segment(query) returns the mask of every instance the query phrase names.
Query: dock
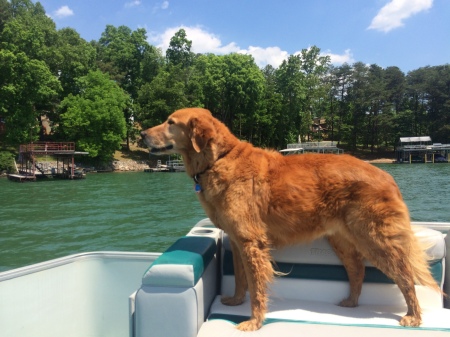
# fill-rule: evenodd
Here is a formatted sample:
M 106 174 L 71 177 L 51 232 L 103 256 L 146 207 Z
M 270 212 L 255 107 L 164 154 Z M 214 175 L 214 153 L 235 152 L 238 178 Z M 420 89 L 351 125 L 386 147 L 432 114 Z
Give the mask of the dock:
M 418 137 L 401 137 L 398 145 L 396 149 L 396 163 L 448 163 L 450 160 L 450 144 L 432 143 L 431 136 L 420 136 Z
M 323 153 L 336 154 L 340 154 L 344 153 L 344 150 L 337 147 L 337 143 L 334 141 L 319 141 L 317 142 L 306 142 L 290 144 L 287 144 L 287 148 L 279 151 L 284 155 L 296 154 L 311 153 Z
M 31 181 L 35 181 L 39 178 L 79 179 L 86 177 L 83 171 L 75 168 L 74 155 L 85 155 L 89 153 L 76 151 L 74 142 L 35 142 L 33 143 L 20 145 L 19 152 L 19 163 L 15 165 L 19 174 L 12 174 L 8 175 L 9 180 L 20 182 Z M 47 167 L 37 162 L 37 156 L 47 156 L 48 155 L 56 158 L 56 167 Z
M 158 159 L 156 167 L 151 167 L 147 169 L 144 169 L 144 172 L 184 172 L 185 170 L 184 164 L 182 160 L 171 160 L 167 161 L 165 165 L 160 162 L 162 161 Z
M 157 160 L 157 164 L 156 167 L 150 167 L 146 169 L 144 169 L 144 172 L 152 173 L 155 172 L 169 172 L 167 165 L 163 165 L 161 161 L 162 160 Z
M 36 176 L 25 175 L 19 174 L 8 174 L 8 179 L 14 181 L 19 182 L 36 181 Z

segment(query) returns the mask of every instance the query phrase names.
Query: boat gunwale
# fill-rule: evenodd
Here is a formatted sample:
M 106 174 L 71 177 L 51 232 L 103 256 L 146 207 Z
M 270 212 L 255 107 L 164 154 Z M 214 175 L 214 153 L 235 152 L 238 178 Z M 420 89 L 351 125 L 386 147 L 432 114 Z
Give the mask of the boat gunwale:
M 97 259 L 95 258 L 111 259 L 115 258 L 138 259 L 145 260 L 149 258 L 153 258 L 155 259 L 163 253 L 157 252 L 139 252 L 117 251 L 94 251 L 90 252 L 85 252 L 73 254 L 54 259 L 49 260 L 26 266 L 0 272 L 0 282 L 5 281 L 39 272 L 88 259 Z

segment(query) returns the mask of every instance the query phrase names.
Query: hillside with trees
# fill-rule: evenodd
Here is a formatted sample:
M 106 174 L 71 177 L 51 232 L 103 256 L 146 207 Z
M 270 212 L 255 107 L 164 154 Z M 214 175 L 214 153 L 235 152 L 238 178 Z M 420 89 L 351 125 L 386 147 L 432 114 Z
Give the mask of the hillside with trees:
M 134 31 L 127 27 L 107 26 L 98 41 L 86 41 L 72 28 L 56 29 L 55 23 L 46 14 L 42 4 L 28 0 L 0 0 L 0 140 L 5 147 L 40 140 L 75 141 L 79 150 L 88 152 L 92 158 L 107 160 L 123 142 L 135 141 L 139 130 L 162 122 L 174 110 L 190 106 L 206 107 L 240 138 L 259 146 L 281 149 L 288 143 L 309 140 L 334 140 L 352 149 L 362 148 L 372 150 L 394 147 L 400 136 L 430 135 L 434 142 L 448 143 L 450 139 L 450 65 L 428 66 L 404 73 L 396 66 L 384 68 L 359 62 L 337 66 L 331 65 L 329 57 L 322 55 L 319 48 L 315 46 L 305 49 L 299 54 L 290 55 L 277 69 L 269 65 L 261 70 L 250 55 L 236 54 L 221 55 L 192 53 L 192 43 L 182 28 L 171 39 L 169 48 L 164 52 L 148 43 L 146 30 L 141 28 Z M 42 125 L 44 117 L 50 121 L 52 132 L 48 135 Z

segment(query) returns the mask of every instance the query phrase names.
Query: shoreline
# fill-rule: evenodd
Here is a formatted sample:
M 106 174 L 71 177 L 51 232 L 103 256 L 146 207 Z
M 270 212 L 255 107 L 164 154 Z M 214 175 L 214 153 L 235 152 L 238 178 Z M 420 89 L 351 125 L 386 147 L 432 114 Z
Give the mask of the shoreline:
M 152 167 L 148 163 L 144 163 L 144 161 L 122 160 L 114 160 L 111 164 L 112 172 L 124 172 L 143 171 L 146 169 Z M 372 159 L 368 160 L 360 159 L 368 163 L 375 164 L 393 164 L 396 162 L 392 159 L 386 158 L 380 158 L 376 159 Z
M 94 170 L 113 172 L 142 172 L 146 169 L 151 168 L 151 162 L 144 160 L 140 160 L 126 159 L 124 160 L 114 160 L 105 166 L 101 168 L 97 168 Z M 376 159 L 372 159 L 368 160 L 360 159 L 368 163 L 375 164 L 392 164 L 396 162 L 392 159 L 386 158 L 380 158 Z M 5 177 L 8 175 L 1 172 L 0 177 Z M 53 163 L 53 161 L 47 162 L 51 166 Z M 79 166 L 85 169 L 89 167 Z M 57 163 L 55 161 L 54 163 L 55 168 Z
M 395 162 L 395 160 L 386 158 L 379 158 L 380 159 L 363 160 L 365 161 L 372 164 L 377 164 L 375 163 L 382 164 L 394 164 Z

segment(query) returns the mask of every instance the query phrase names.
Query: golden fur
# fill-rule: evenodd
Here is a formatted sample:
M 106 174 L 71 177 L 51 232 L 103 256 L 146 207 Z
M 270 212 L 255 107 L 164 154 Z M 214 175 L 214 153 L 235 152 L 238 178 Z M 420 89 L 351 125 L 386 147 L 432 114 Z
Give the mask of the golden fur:
M 197 179 L 201 187 L 199 198 L 206 213 L 213 223 L 227 233 L 231 239 L 236 283 L 234 296 L 221 299 L 225 305 L 238 305 L 243 303 L 247 289 L 250 294 L 252 313 L 251 318 L 237 327 L 242 330 L 255 330 L 261 327 L 267 307 L 267 286 L 273 276 L 270 252 L 271 248 L 309 241 L 325 235 L 345 266 L 350 280 L 350 295 L 339 304 L 348 308 L 357 306 L 364 276 L 364 259 L 368 260 L 396 282 L 405 298 L 408 309 L 400 324 L 404 326 L 417 326 L 421 324 L 421 313 L 414 286 L 414 281 L 440 290 L 428 270 L 425 253 L 420 248 L 410 226 L 409 214 L 396 183 L 390 175 L 374 166 L 348 155 L 307 154 L 285 157 L 277 152 L 259 149 L 234 137 L 226 126 L 212 116 L 208 110 L 196 108 L 175 111 L 164 124 L 142 131 L 143 139 L 153 153 L 178 153 L 182 155 L 187 173 L 190 177 Z

